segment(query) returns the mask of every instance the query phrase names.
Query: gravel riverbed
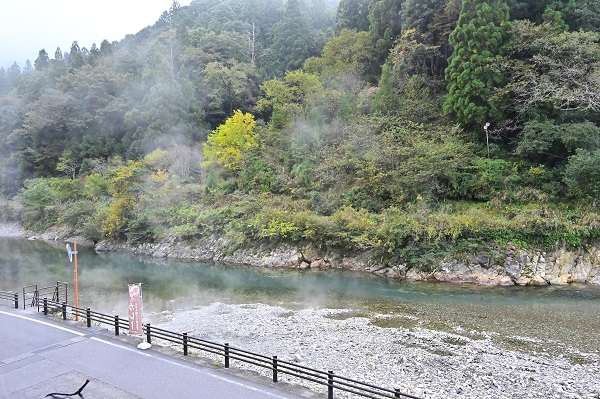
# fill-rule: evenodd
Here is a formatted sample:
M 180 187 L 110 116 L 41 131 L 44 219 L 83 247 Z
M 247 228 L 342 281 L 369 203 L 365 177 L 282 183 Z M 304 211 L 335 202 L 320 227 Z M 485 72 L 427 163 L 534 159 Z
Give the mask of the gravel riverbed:
M 323 371 L 332 370 L 338 375 L 359 380 L 424 398 L 507 398 L 600 398 L 600 370 L 598 353 L 570 350 L 551 340 L 543 342 L 536 338 L 516 335 L 509 337 L 515 349 L 498 344 L 497 333 L 464 329 L 456 325 L 452 331 L 441 331 L 420 327 L 418 317 L 410 314 L 393 316 L 395 327 L 380 327 L 392 316 L 384 314 L 372 314 L 364 317 L 349 309 L 310 308 L 296 309 L 264 304 L 234 304 L 214 303 L 188 311 L 164 312 L 158 327 L 179 332 L 186 332 L 196 337 L 233 346 L 269 356 L 278 355 L 279 359 L 291 361 Z M 324 392 L 323 388 L 309 383 L 280 377 L 280 379 L 304 385 L 317 392 Z M 530 348 L 554 346 L 559 349 L 539 352 Z M 336 390 L 335 398 L 357 397 Z M 397 325 L 404 317 L 407 328 Z M 255 369 L 270 377 L 270 371 Z M 237 365 L 249 369 L 249 365 Z
M 24 232 L 24 231 L 21 226 L 17 223 L 0 223 L 0 237 L 19 237 L 23 236 Z

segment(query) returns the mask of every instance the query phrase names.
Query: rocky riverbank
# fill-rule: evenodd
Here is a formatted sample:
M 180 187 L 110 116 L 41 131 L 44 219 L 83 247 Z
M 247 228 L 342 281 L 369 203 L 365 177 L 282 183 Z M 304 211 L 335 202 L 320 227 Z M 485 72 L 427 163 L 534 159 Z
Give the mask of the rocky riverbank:
M 254 267 L 315 269 L 333 268 L 372 273 L 391 279 L 405 279 L 419 281 L 435 281 L 500 286 L 520 285 L 527 286 L 564 285 L 571 283 L 583 283 L 600 285 L 600 243 L 573 250 L 562 248 L 551 251 L 540 251 L 519 249 L 511 246 L 496 254 L 494 258 L 484 254 L 475 254 L 468 260 L 447 260 L 430 267 L 431 271 L 424 271 L 409 267 L 405 264 L 383 265 L 374 253 L 368 251 L 358 254 L 328 254 L 309 245 L 299 246 L 288 244 L 269 245 L 265 244 L 234 250 L 230 242 L 222 236 L 198 239 L 192 243 L 177 242 L 172 240 L 156 243 L 146 243 L 138 245 L 130 245 L 125 243 L 104 241 L 96 244 L 95 249 L 100 252 L 127 252 L 145 256 L 242 265 Z M 0 236 L 23 236 L 27 234 L 32 238 L 55 241 L 75 241 L 80 245 L 91 246 L 95 244 L 82 237 L 71 237 L 67 231 L 51 231 L 38 234 L 28 234 L 16 223 L 0 223 Z
M 422 327 L 420 318 L 409 314 L 392 316 L 396 318 L 405 318 L 407 327 L 383 328 L 390 315 L 375 314 L 359 317 L 351 310 L 314 308 L 297 310 L 263 304 L 238 305 L 215 303 L 195 310 L 164 314 L 160 328 L 182 332 L 216 342 L 228 342 L 233 346 L 269 356 L 277 354 L 279 358 L 321 370 L 333 370 L 336 374 L 430 399 L 533 398 L 570 398 L 585 399 L 600 398 L 600 370 L 598 353 L 583 353 L 559 340 L 547 340 L 517 335 L 502 338 L 510 339 L 514 347 L 528 349 L 530 344 L 543 350 L 517 350 L 498 343 L 499 334 L 493 331 L 469 330 L 457 325 L 450 331 L 438 331 Z M 322 388 L 311 383 L 292 380 L 296 384 L 302 384 L 316 391 L 323 392 Z M 336 398 L 350 398 L 342 392 L 336 392 Z M 284 376 L 280 379 L 292 382 Z
M 357 255 L 334 255 L 325 253 L 310 246 L 302 247 L 284 244 L 275 247 L 264 245 L 232 251 L 230 243 L 225 238 L 205 238 L 197 241 L 193 245 L 173 241 L 132 246 L 122 243 L 101 242 L 95 246 L 98 251 L 125 251 L 147 256 L 230 263 L 258 267 L 280 267 L 310 269 L 335 268 L 360 271 L 372 273 L 392 279 L 405 279 L 421 281 L 437 281 L 501 286 L 516 285 L 542 286 L 547 285 L 563 285 L 574 283 L 600 284 L 600 245 L 591 245 L 572 251 L 562 248 L 550 252 L 518 249 L 514 247 L 509 247 L 502 251 L 497 258 L 475 254 L 469 261 L 448 260 L 432 267 L 433 272 L 426 272 L 411 268 L 404 264 L 394 265 L 382 265 L 374 254 L 368 251 Z

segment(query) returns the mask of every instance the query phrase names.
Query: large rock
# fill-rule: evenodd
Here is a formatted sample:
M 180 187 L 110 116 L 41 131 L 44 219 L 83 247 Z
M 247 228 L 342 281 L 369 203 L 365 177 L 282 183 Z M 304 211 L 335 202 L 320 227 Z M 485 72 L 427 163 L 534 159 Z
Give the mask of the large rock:
M 500 276 L 495 279 L 495 284 L 493 285 L 500 286 L 511 286 L 515 285 L 511 277 L 507 276 Z
M 532 277 L 528 284 L 528 285 L 533 286 L 544 286 L 548 285 L 547 281 L 542 277 L 538 275 L 536 275 Z
M 506 274 L 507 275 L 516 279 L 520 279 L 522 272 L 522 265 L 515 259 L 511 257 L 507 257 L 505 260 L 504 265 L 504 270 Z
M 571 274 L 561 274 L 561 275 L 550 280 L 550 285 L 568 285 L 568 283 L 572 282 Z
M 585 283 L 588 279 L 592 271 L 592 265 L 590 261 L 584 256 L 582 256 L 577 259 L 575 266 L 571 271 L 572 277 L 573 282 L 581 283 Z
M 529 283 L 531 280 L 531 278 L 523 276 L 522 276 L 515 280 L 515 284 L 520 286 L 524 286 L 529 285 Z
M 575 268 L 579 254 L 575 252 L 570 252 L 563 248 L 555 255 L 556 261 L 556 265 L 558 269 L 558 274 L 565 274 L 570 273 Z

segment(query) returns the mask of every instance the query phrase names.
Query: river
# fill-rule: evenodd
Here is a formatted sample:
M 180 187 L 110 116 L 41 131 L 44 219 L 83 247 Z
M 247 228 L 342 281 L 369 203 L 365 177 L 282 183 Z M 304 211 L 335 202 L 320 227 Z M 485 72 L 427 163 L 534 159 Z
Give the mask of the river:
M 178 332 L 188 331 L 193 335 L 216 342 L 226 342 L 261 353 L 279 354 L 281 359 L 299 359 L 312 368 L 340 371 L 341 375 L 395 388 L 430 399 L 516 398 L 600 398 L 600 333 L 600 287 L 588 285 L 533 287 L 487 287 L 461 284 L 390 281 L 369 274 L 335 270 L 264 269 L 139 257 L 130 254 L 100 253 L 78 246 L 79 305 L 107 314 L 127 315 L 127 284 L 142 282 L 144 321 Z M 73 303 L 73 264 L 69 261 L 64 243 L 38 241 L 0 237 L 0 290 L 19 290 L 28 285 L 49 286 L 61 281 L 69 284 L 69 302 Z
M 318 307 L 351 309 L 352 314 L 371 317 L 374 324 L 384 327 L 421 327 L 443 331 L 486 331 L 496 334 L 507 347 L 528 345 L 534 351 L 537 345 L 553 342 L 585 352 L 600 354 L 600 287 L 581 285 L 554 287 L 486 287 L 462 284 L 391 281 L 366 274 L 334 270 L 330 271 L 267 269 L 144 258 L 128 254 L 98 254 L 91 248 L 78 247 L 80 305 L 102 312 L 125 315 L 127 306 L 127 284 L 142 282 L 144 312 L 148 321 L 159 321 L 163 314 L 192 309 L 217 302 L 229 304 L 260 303 L 297 309 Z M 0 238 L 0 290 L 20 290 L 31 283 L 46 287 L 58 281 L 69 283 L 69 296 L 73 298 L 73 264 L 69 262 L 64 244 L 15 238 Z M 515 336 L 531 338 L 521 342 L 510 338 Z M 372 315 L 387 315 L 383 320 Z

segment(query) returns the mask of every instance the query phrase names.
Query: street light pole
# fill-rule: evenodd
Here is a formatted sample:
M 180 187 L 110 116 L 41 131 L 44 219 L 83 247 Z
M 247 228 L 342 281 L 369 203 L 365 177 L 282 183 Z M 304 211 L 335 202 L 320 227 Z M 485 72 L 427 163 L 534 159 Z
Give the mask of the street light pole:
M 488 156 L 488 160 L 490 158 L 490 154 L 489 141 L 488 129 L 490 125 L 489 121 L 488 123 L 487 121 L 485 125 L 484 124 L 484 128 L 486 135 L 486 140 Z

